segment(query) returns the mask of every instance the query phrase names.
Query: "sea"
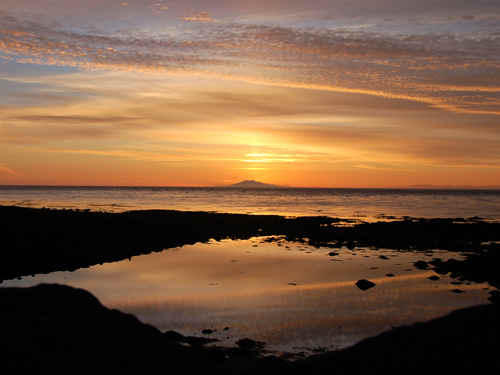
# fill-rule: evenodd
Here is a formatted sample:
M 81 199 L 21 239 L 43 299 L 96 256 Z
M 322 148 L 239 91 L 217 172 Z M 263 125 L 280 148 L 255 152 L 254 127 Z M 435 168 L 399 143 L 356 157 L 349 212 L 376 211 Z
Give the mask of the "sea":
M 452 218 L 462 218 L 478 217 L 493 221 L 500 221 L 500 190 L 374 189 L 287 188 L 279 189 L 208 187 L 122 187 L 0 186 L 0 205 L 14 205 L 18 206 L 77 209 L 89 209 L 93 211 L 121 212 L 131 210 L 141 210 L 158 209 L 255 214 L 272 214 L 288 216 L 326 216 L 358 219 L 365 221 L 375 221 L 393 217 Z
M 56 272 L 28 276 L 0 282 L 0 287 L 26 287 L 43 283 L 57 283 L 85 289 L 97 297 L 105 306 L 127 312 L 162 331 L 175 330 L 185 335 L 202 336 L 210 329 L 210 337 L 218 340 L 217 345 L 234 346 L 238 339 L 246 337 L 266 343 L 266 350 L 279 353 L 313 354 L 319 351 L 340 349 L 395 327 L 433 319 L 460 308 L 488 303 L 489 292 L 495 288 L 487 283 L 473 283 L 454 279 L 449 275 L 436 275 L 434 271 L 416 268 L 414 262 L 436 258 L 461 260 L 467 255 L 434 248 L 424 252 L 366 248 L 341 248 L 333 257 L 330 249 L 287 240 L 284 236 L 271 241 L 266 237 L 258 236 L 248 239 L 212 240 L 133 257 L 122 261 L 95 265 L 70 272 Z M 170 187 L 64 187 L 0 186 L 0 205 L 78 209 L 119 212 L 128 210 L 165 209 L 301 216 L 317 215 L 350 218 L 365 221 L 390 220 L 397 217 L 478 217 L 493 221 L 500 221 L 500 191 L 486 190 L 319 189 L 180 188 Z M 364 292 L 355 285 L 359 279 L 367 279 L 377 285 Z

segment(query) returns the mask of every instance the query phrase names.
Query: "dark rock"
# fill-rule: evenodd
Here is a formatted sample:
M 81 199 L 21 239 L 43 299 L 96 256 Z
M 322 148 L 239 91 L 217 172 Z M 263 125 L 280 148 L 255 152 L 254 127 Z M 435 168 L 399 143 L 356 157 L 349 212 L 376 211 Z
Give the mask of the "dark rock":
M 364 291 L 369 289 L 375 286 L 376 284 L 370 281 L 365 279 L 360 279 L 362 280 L 358 280 L 355 285 L 360 289 Z
M 191 336 L 185 336 L 183 340 L 179 342 L 190 344 L 192 346 L 202 346 L 211 343 L 217 342 L 220 341 L 214 338 L 210 338 Z
M 390 258 L 384 255 L 380 255 L 379 258 L 383 260 L 387 260 Z
M 237 341 L 236 344 L 240 349 L 250 351 L 258 351 L 262 350 L 265 346 L 264 342 L 255 341 L 249 338 L 245 338 Z
M 440 280 L 440 277 L 436 275 L 433 275 L 427 278 L 430 280 L 435 281 Z
M 329 252 L 328 255 L 331 256 L 337 256 L 340 254 L 336 252 Z
M 451 292 L 459 294 L 465 293 L 465 291 L 460 289 L 452 289 Z
M 387 272 L 386 277 L 394 277 L 396 276 L 392 273 L 388 273 Z
M 414 266 L 419 269 L 423 270 L 428 269 L 429 265 L 426 261 L 423 261 L 422 260 L 414 262 Z
M 201 332 L 203 333 L 201 334 L 208 335 L 212 334 L 216 332 L 216 330 L 208 329 L 203 329 Z
M 294 362 L 298 368 L 296 374 L 389 374 L 393 375 L 426 373 L 431 369 L 434 374 L 468 374 L 478 371 L 478 364 L 482 359 L 487 373 L 497 373 L 500 369 L 500 357 L 498 351 L 500 340 L 500 331 L 499 308 L 495 303 L 458 310 L 442 317 L 423 323 L 418 323 L 408 326 L 398 327 L 371 338 L 366 339 L 351 347 L 341 350 L 314 355 Z
M 494 290 L 489 292 L 490 296 L 490 297 L 487 299 L 493 303 L 498 304 L 500 303 L 500 291 L 496 290 Z
M 167 340 L 171 342 L 180 343 L 185 343 L 189 344 L 193 346 L 199 346 L 219 341 L 216 339 L 212 339 L 201 337 L 185 336 L 175 331 L 167 331 L 163 333 L 163 337 Z
M 184 341 L 185 338 L 186 337 L 181 334 L 175 331 L 170 330 L 165 332 L 164 331 L 163 335 L 167 340 L 176 342 L 180 342 Z

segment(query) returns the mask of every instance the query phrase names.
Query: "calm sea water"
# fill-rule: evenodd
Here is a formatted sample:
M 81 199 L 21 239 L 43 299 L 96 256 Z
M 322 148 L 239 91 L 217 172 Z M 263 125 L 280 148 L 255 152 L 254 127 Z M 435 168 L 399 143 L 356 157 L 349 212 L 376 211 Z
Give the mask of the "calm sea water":
M 482 283 L 454 285 L 450 276 L 441 275 L 437 282 L 427 279 L 435 272 L 415 268 L 413 264 L 416 260 L 462 258 L 459 254 L 436 250 L 426 253 L 360 248 L 353 251 L 343 248 L 336 257 L 329 256 L 330 248 L 316 248 L 299 243 L 289 242 L 284 239 L 277 243 L 266 242 L 266 237 L 257 237 L 247 240 L 235 240 L 211 241 L 136 257 L 129 260 L 98 265 L 73 272 L 58 272 L 2 282 L 0 286 L 23 287 L 44 283 L 62 283 L 89 290 L 106 306 L 130 313 L 163 331 L 172 329 L 187 335 L 201 336 L 203 328 L 217 331 L 209 336 L 218 339 L 220 345 L 234 345 L 236 340 L 246 337 L 266 342 L 266 349 L 290 352 L 309 352 L 317 348 L 337 349 L 349 346 L 364 338 L 376 335 L 393 327 L 432 319 L 457 309 L 488 302 L 489 285 Z M 367 278 L 377 285 L 364 292 L 355 286 L 356 280 Z M 452 293 L 458 287 L 465 293 Z
M 500 220 L 500 190 L 437 190 L 375 189 L 265 189 L 205 188 L 155 187 L 43 187 L 21 186 L 0 186 L 0 205 L 14 205 L 36 207 L 67 208 L 85 208 L 118 212 L 139 209 L 165 209 L 260 214 L 274 214 L 298 216 L 320 215 L 368 220 L 377 220 L 382 216 L 443 217 L 470 217 L 477 216 L 492 220 Z

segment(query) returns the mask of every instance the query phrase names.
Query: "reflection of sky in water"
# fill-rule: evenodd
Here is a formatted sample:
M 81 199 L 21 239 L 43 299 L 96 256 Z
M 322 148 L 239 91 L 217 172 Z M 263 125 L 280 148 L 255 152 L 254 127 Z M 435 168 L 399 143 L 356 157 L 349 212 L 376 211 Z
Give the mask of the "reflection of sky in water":
M 153 324 L 162 330 L 175 329 L 185 334 L 200 335 L 202 329 L 209 328 L 218 330 L 213 336 L 228 344 L 239 338 L 248 337 L 267 342 L 273 349 L 294 350 L 323 346 L 334 348 L 349 345 L 364 337 L 374 335 L 391 327 L 434 318 L 455 309 L 486 302 L 486 292 L 482 290 L 484 285 L 460 285 L 466 293 L 459 295 L 449 292 L 455 287 L 446 276 L 439 281 L 431 281 L 426 278 L 434 272 L 415 270 L 413 261 L 435 257 L 447 258 L 447 253 L 438 251 L 428 255 L 381 250 L 377 251 L 362 249 L 352 252 L 344 249 L 338 257 L 328 257 L 329 249 L 315 249 L 295 243 L 263 243 L 261 238 L 246 241 L 223 241 L 171 249 L 157 254 L 135 257 L 130 261 L 112 263 L 72 272 L 61 272 L 5 282 L 3 286 L 25 286 L 43 282 L 57 282 L 87 289 L 97 296 L 105 305 L 135 314 L 143 321 Z M 374 281 L 378 286 L 364 292 L 354 286 L 355 281 L 363 278 Z M 378 255 L 386 255 L 390 260 L 380 259 Z M 386 273 L 393 273 L 396 277 L 386 277 Z

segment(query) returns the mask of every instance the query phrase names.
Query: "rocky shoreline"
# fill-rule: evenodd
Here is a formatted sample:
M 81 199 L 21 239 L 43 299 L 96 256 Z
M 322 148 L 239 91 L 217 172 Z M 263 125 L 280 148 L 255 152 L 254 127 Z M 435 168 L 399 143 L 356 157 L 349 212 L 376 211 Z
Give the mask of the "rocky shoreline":
M 372 223 L 327 217 L 302 217 L 290 218 L 272 215 L 253 215 L 157 210 L 116 213 L 58 209 L 28 208 L 12 206 L 0 206 L 0 232 L 2 236 L 4 249 L 0 265 L 0 281 L 28 275 L 58 271 L 70 271 L 80 268 L 120 260 L 169 248 L 227 238 L 236 239 L 247 239 L 254 236 L 285 236 L 285 240 L 303 242 L 316 247 L 326 247 L 353 252 L 357 247 L 383 248 L 404 251 L 422 251 L 439 249 L 466 253 L 469 260 L 465 266 L 467 273 L 457 264 L 435 264 L 437 270 L 457 273 L 457 277 L 477 278 L 498 285 L 498 277 L 492 265 L 499 264 L 500 242 L 500 223 L 483 221 L 479 218 L 455 218 L 423 219 L 407 217 Z M 491 272 L 485 272 L 484 267 L 488 267 Z
M 326 373 L 353 374 L 369 371 L 396 373 L 435 370 L 462 373 L 475 370 L 483 363 L 490 369 L 500 369 L 500 361 L 495 353 L 499 343 L 498 291 L 490 292 L 492 304 L 464 309 L 432 321 L 394 329 L 347 349 L 319 354 L 293 361 L 266 354 L 261 345 L 250 340 L 241 340 L 239 347 L 229 348 L 206 345 L 210 340 L 183 336 L 175 332 L 161 332 L 128 314 L 106 308 L 88 292 L 60 285 L 41 285 L 30 288 L 0 288 L 0 309 L 2 329 L 1 352 L 6 373 L 25 371 L 37 373 L 87 373 L 95 369 L 120 372 L 148 373 L 162 367 L 180 369 L 185 373 L 205 372 L 222 374 L 279 373 Z M 459 282 L 487 282 L 496 289 L 500 286 L 498 268 L 500 261 L 500 223 L 492 223 L 476 218 L 423 219 L 403 218 L 373 224 L 326 217 L 310 217 L 288 218 L 277 216 L 228 214 L 155 210 L 118 213 L 24 208 L 0 206 L 0 231 L 4 243 L 0 265 L 0 281 L 31 274 L 73 270 L 101 263 L 115 261 L 168 248 L 223 238 L 242 239 L 265 235 L 273 242 L 276 236 L 313 245 L 333 248 L 334 252 L 353 251 L 360 247 L 395 249 L 401 251 L 425 251 L 440 248 L 466 255 L 463 260 L 416 261 L 415 268 L 433 269 L 437 274 L 449 274 Z
M 377 373 L 393 374 L 427 372 L 466 373 L 485 366 L 490 371 L 500 369 L 500 359 L 496 354 L 500 341 L 499 306 L 494 304 L 479 306 L 456 311 L 444 317 L 427 322 L 396 328 L 343 350 L 323 353 L 294 361 L 266 354 L 258 344 L 249 339 L 241 340 L 239 347 L 227 348 L 206 345 L 206 340 L 186 337 L 172 331 L 162 332 L 138 320 L 134 316 L 104 307 L 94 296 L 83 290 L 55 284 L 43 284 L 30 288 L 0 288 L 0 327 L 2 334 L 0 345 L 2 374 L 25 373 L 82 374 L 98 370 L 116 373 L 152 373 L 162 369 L 181 371 L 185 374 L 205 373 L 216 374 L 320 374 L 324 373 L 345 374 Z

